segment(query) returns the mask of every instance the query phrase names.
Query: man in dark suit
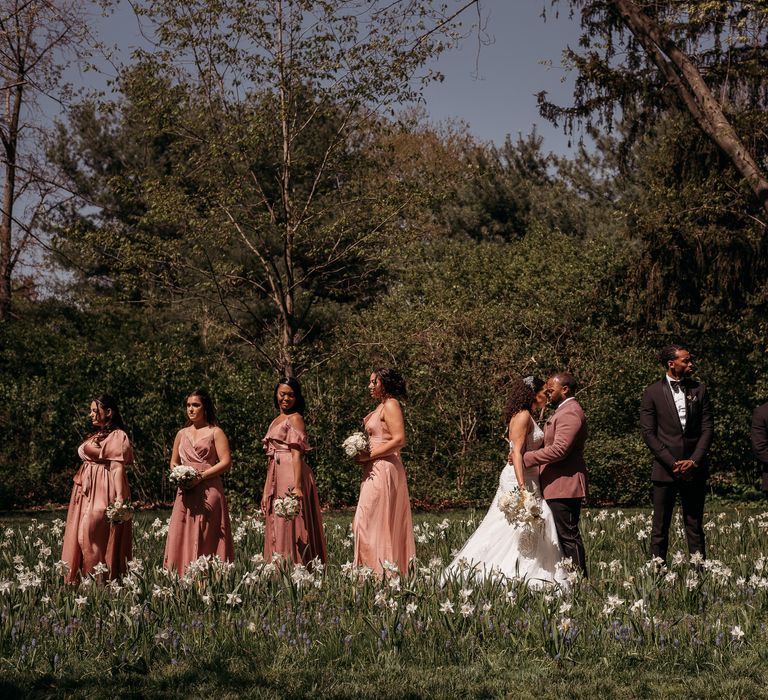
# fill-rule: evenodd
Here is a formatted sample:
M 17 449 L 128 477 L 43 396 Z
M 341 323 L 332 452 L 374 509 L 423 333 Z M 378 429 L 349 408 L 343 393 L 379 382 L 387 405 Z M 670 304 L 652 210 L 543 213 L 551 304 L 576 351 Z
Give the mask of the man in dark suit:
M 762 475 L 761 490 L 768 492 L 768 403 L 765 403 L 755 409 L 753 413 L 751 431 L 750 436 L 753 450 L 762 467 Z
M 564 557 L 570 557 L 586 578 L 587 574 L 585 551 L 579 528 L 582 500 L 587 494 L 587 476 L 584 455 L 584 447 L 587 436 L 585 415 L 575 396 L 577 385 L 573 376 L 565 372 L 560 372 L 547 381 L 545 391 L 550 405 L 555 406 L 555 411 L 545 425 L 543 447 L 526 452 L 523 457 L 525 467 L 539 467 L 542 494 L 551 510 Z
M 666 562 L 670 526 L 674 507 L 678 493 L 680 497 L 689 553 L 698 553 L 705 558 L 705 546 L 703 519 L 707 474 L 707 454 L 714 435 L 714 421 L 709 395 L 705 385 L 690 378 L 693 366 L 690 354 L 682 345 L 670 345 L 662 350 L 658 357 L 666 372 L 665 377 L 645 389 L 640 408 L 640 426 L 643 438 L 654 456 L 651 478 L 653 483 L 653 514 L 651 540 L 652 555 Z

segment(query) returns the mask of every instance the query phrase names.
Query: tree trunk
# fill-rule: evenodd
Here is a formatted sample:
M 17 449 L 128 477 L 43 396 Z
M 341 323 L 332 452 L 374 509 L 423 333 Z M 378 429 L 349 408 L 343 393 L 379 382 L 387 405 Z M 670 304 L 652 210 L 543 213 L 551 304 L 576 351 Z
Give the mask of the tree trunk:
M 6 321 L 10 317 L 12 297 L 11 283 L 14 260 L 12 245 L 12 228 L 17 168 L 16 162 L 20 114 L 23 92 L 22 76 L 20 76 L 17 84 L 6 89 L 7 132 L 2 134 L 2 139 L 5 171 L 3 183 L 2 210 L 0 214 L 0 321 Z
M 727 156 L 752 189 L 766 215 L 768 215 L 768 180 L 732 126 L 693 62 L 670 38 L 664 35 L 658 24 L 640 10 L 632 0 L 612 0 L 629 29 L 649 54 L 654 62 L 673 87 L 699 126 Z

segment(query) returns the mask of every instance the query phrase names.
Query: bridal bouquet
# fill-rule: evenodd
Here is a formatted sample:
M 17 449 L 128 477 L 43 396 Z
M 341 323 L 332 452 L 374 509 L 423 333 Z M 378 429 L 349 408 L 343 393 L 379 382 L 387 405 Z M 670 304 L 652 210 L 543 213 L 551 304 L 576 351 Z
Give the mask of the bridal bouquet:
M 516 488 L 500 496 L 498 505 L 508 521 L 511 525 L 537 526 L 543 522 L 542 515 L 541 499 L 535 492 L 526 488 L 522 489 Z
M 300 499 L 293 493 L 293 489 L 291 489 L 281 498 L 276 498 L 273 503 L 273 508 L 276 515 L 289 521 L 294 519 L 300 513 Z
M 357 431 L 344 440 L 341 446 L 348 457 L 353 458 L 359 454 L 370 450 L 368 436 L 363 432 Z
M 544 523 L 542 515 L 542 506 L 540 497 L 535 491 L 525 488 L 521 489 L 516 488 L 500 496 L 498 507 L 504 514 L 508 522 L 516 529 L 520 531 L 518 544 L 521 554 L 530 557 L 535 555 L 537 543 L 537 535 Z
M 194 480 L 198 475 L 197 470 L 190 466 L 182 464 L 172 468 L 168 478 L 171 484 L 178 487 L 184 486 Z
M 118 499 L 111 503 L 105 510 L 105 517 L 110 523 L 117 524 L 124 522 L 131 519 L 135 510 L 133 505 L 127 501 L 123 501 Z

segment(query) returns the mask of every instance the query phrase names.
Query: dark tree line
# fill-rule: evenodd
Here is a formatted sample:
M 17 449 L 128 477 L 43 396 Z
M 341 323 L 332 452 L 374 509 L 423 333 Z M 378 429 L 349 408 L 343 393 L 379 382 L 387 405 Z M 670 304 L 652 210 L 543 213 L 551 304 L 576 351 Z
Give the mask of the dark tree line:
M 138 6 L 159 24 L 165 49 L 141 54 L 121 71 L 114 96 L 80 100 L 45 143 L 51 178 L 69 193 L 37 224 L 65 281 L 56 296 L 16 299 L 13 318 L 0 325 L 0 422 L 8 436 L 0 447 L 0 461 L 10 475 L 0 488 L 2 507 L 66 498 L 77 442 L 86 430 L 83 408 L 95 390 L 118 394 L 136 446 L 135 489 L 146 502 L 169 497 L 162 476 L 185 392 L 202 383 L 212 390 L 235 452 L 230 484 L 246 503 L 259 489 L 264 469 L 260 440 L 272 414 L 271 393 L 278 370 L 300 376 L 309 399 L 308 422 L 321 497 L 330 505 L 353 502 L 358 478 L 338 446 L 368 410 L 365 384 L 372 365 L 396 364 L 410 381 L 408 466 L 418 504 L 483 503 L 493 490 L 503 450 L 501 418 L 507 384 L 515 376 L 567 368 L 580 377 L 591 433 L 588 456 L 595 502 L 642 503 L 648 487 L 648 456 L 636 426 L 640 393 L 659 373 L 653 351 L 670 340 L 685 342 L 698 356 L 699 375 L 711 388 L 717 417 L 713 486 L 726 494 L 753 494 L 756 474 L 746 435 L 750 410 L 768 395 L 765 344 L 767 291 L 763 202 L 730 154 L 701 125 L 639 35 L 632 33 L 618 2 L 570 3 L 582 17 L 586 40 L 567 57 L 579 72 L 574 106 L 556 107 L 541 99 L 546 115 L 588 128 L 596 146 L 569 159 L 548 154 L 536 133 L 491 146 L 477 142 L 466 129 L 388 114 L 387 106 L 417 95 L 424 61 L 452 40 L 443 15 L 409 25 L 393 3 L 357 23 L 325 2 L 310 45 L 302 44 L 301 2 L 225 3 L 229 25 L 206 13 L 207 4 L 148 3 Z M 713 2 L 681 26 L 679 3 L 634 4 L 694 65 L 756 164 L 766 153 L 762 46 L 750 41 L 762 36 L 764 13 L 757 5 Z M 275 46 L 270 59 L 242 47 Z M 190 54 L 183 71 L 173 59 L 181 50 Z

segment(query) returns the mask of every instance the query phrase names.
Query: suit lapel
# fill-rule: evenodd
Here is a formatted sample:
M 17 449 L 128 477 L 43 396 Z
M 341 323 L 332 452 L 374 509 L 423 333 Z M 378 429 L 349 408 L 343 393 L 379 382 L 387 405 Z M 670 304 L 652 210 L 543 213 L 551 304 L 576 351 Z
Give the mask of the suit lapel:
M 672 391 L 665 376 L 661 381 L 662 386 L 661 389 L 667 403 L 669 409 L 674 417 L 674 419 L 679 427 L 681 432 L 684 432 L 676 404 L 672 395 Z M 688 411 L 687 400 L 686 401 L 686 412 Z

